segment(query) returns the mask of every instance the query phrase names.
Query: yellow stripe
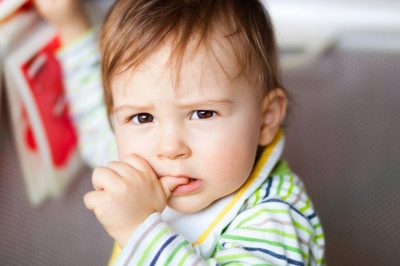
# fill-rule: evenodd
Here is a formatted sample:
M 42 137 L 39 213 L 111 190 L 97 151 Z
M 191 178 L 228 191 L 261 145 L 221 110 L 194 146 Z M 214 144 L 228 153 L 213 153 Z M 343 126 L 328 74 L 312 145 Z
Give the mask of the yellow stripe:
M 247 189 L 254 181 L 261 171 L 265 163 L 269 158 L 279 141 L 282 137 L 283 133 L 282 129 L 279 129 L 273 141 L 266 149 L 263 153 L 250 177 L 242 187 L 235 195 L 232 199 L 227 205 L 218 215 L 208 227 L 192 245 L 192 246 L 202 244 L 214 228 L 223 218 L 230 210 L 235 204 L 242 196 Z
M 121 251 L 121 249 L 117 243 L 115 241 L 113 249 L 112 254 L 109 260 L 108 266 L 112 266 L 115 265 L 117 259 Z

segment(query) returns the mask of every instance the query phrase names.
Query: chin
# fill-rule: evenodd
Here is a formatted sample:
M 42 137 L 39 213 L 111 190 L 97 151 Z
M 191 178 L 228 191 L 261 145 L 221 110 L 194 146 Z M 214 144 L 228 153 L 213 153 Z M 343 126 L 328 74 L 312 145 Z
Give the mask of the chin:
M 170 201 L 172 202 L 168 202 L 168 207 L 178 212 L 186 214 L 190 214 L 198 212 L 206 208 L 210 205 L 210 203 L 206 204 L 205 203 L 199 204 L 195 204 L 189 201 L 183 202 L 178 202 L 174 200 Z

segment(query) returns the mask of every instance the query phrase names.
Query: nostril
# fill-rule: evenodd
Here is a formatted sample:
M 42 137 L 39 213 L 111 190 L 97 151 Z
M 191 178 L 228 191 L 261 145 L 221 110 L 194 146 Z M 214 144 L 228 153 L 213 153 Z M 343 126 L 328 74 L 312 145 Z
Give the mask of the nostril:
M 170 159 L 168 160 L 182 159 L 186 158 L 190 156 L 191 152 L 190 148 L 185 144 L 181 142 L 182 143 L 167 143 L 163 145 L 160 145 L 157 152 L 158 157 L 162 159 Z

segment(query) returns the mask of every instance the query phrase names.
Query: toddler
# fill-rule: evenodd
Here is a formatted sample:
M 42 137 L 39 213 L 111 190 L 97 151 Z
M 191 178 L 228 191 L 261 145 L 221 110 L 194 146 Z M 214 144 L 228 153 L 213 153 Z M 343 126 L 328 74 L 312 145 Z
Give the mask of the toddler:
M 116 2 L 106 19 L 101 33 L 102 85 L 97 71 L 99 59 L 96 50 L 93 33 L 88 33 L 71 44 L 61 53 L 70 101 L 83 147 L 86 139 L 93 141 L 92 135 L 101 130 L 106 144 L 96 151 L 103 150 L 111 160 L 115 155 L 114 136 L 104 122 L 108 116 L 115 135 L 118 158 L 95 169 L 92 177 L 94 190 L 86 194 L 84 200 L 86 207 L 94 212 L 99 221 L 117 243 L 112 264 L 119 265 L 260 265 L 324 265 L 324 237 L 320 222 L 300 180 L 281 159 L 284 137 L 281 125 L 286 113 L 287 97 L 279 78 L 276 49 L 271 22 L 262 4 L 256 0 L 121 0 Z M 101 102 L 103 96 L 98 90 L 103 86 L 106 112 Z M 85 124 L 90 124 L 88 131 Z

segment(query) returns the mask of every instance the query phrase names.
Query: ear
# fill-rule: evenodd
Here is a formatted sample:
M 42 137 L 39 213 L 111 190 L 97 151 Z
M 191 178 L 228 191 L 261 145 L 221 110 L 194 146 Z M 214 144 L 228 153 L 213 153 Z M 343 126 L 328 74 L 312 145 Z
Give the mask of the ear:
M 259 140 L 259 145 L 265 146 L 271 143 L 274 138 L 284 119 L 286 114 L 287 102 L 287 98 L 285 93 L 282 89 L 278 88 L 271 91 L 265 95 L 262 104 L 261 116 L 262 116 L 261 120 Z

